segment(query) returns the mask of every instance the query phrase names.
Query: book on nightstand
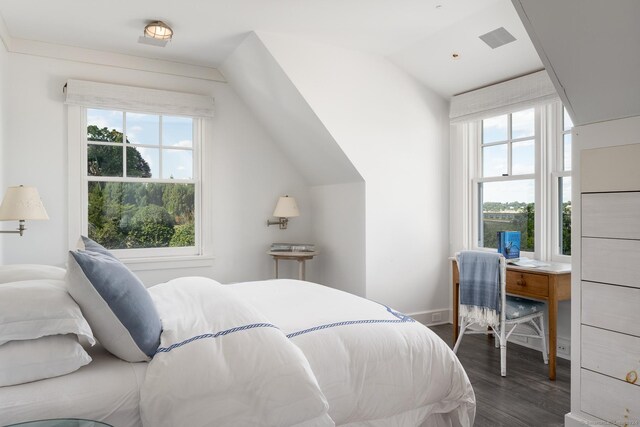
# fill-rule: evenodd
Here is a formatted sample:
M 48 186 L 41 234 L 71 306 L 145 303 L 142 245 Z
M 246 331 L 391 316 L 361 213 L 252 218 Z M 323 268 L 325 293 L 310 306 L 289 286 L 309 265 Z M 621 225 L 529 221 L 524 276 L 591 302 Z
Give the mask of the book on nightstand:
M 315 252 L 315 245 L 306 243 L 273 243 L 270 250 L 273 252 Z
M 520 247 L 521 233 L 518 231 L 498 231 L 497 234 L 498 248 L 498 252 L 502 254 L 507 261 L 513 261 L 519 259 L 520 255 Z

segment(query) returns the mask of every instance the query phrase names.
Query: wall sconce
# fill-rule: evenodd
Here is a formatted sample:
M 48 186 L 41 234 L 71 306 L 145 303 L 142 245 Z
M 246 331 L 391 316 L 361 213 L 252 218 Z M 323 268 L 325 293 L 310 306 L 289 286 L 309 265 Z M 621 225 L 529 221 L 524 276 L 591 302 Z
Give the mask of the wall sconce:
M 274 225 L 278 224 L 280 229 L 286 229 L 288 224 L 288 218 L 293 217 L 299 216 L 299 212 L 297 204 L 295 198 L 287 196 L 280 196 L 272 216 L 280 218 L 278 221 L 267 220 L 267 226 Z
M 22 186 L 9 187 L 0 206 L 0 221 L 15 220 L 19 220 L 19 226 L 17 230 L 12 230 L 8 231 L 0 230 L 0 233 L 16 233 L 22 236 L 25 230 L 25 220 L 48 220 L 49 218 L 41 200 L 38 191 L 35 187 L 26 186 Z

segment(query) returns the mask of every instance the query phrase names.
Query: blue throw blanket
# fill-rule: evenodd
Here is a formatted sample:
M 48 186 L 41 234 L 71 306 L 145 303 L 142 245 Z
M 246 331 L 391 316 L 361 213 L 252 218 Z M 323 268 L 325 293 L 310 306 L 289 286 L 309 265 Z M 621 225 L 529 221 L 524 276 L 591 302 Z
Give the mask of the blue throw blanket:
M 500 300 L 500 254 L 475 251 L 464 251 L 459 254 L 457 259 L 459 271 L 460 293 L 460 315 L 478 323 L 482 326 L 499 324 Z

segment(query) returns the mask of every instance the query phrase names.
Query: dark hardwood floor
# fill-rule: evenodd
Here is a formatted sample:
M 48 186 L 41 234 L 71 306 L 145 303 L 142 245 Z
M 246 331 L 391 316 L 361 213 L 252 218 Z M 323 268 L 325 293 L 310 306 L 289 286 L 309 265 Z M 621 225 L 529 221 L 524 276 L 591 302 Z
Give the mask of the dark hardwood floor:
M 457 355 L 465 369 L 475 391 L 477 405 L 475 427 L 494 426 L 516 427 L 521 426 L 564 426 L 564 415 L 570 411 L 570 361 L 558 359 L 556 381 L 549 381 L 548 376 L 548 366 L 544 364 L 540 352 L 515 344 L 509 343 L 507 353 L 507 377 L 500 377 L 500 352 L 485 335 L 465 335 Z M 452 348 L 452 324 L 429 327 L 437 334 Z

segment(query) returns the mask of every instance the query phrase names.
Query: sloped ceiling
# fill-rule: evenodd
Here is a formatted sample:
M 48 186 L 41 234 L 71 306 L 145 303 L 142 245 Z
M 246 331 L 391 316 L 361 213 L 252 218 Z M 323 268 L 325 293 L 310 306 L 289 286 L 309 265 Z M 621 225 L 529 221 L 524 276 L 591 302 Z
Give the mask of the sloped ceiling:
M 251 108 L 283 151 L 291 160 L 310 185 L 323 185 L 353 182 L 361 182 L 362 178 L 330 134 L 263 44 L 256 34 L 252 32 L 229 57 L 221 68 L 228 77 L 229 82 Z
M 210 0 L 137 0 L 133 1 L 61 0 L 50 1 L 34 0 L 0 0 L 0 33 L 7 46 L 36 46 L 39 54 L 51 55 L 68 47 L 96 50 L 80 54 L 85 61 L 91 56 L 118 54 L 139 58 L 160 60 L 211 68 L 220 67 L 251 31 L 274 33 L 379 55 L 390 59 L 426 86 L 446 99 L 452 95 L 541 69 L 541 64 L 509 0 Z M 146 23 L 160 18 L 176 31 L 173 39 L 164 49 L 137 43 Z M 502 26 L 519 39 L 511 44 L 493 50 L 479 40 L 478 36 Z M 456 51 L 461 59 L 453 61 L 451 55 Z M 156 68 L 162 70 L 166 64 Z
M 640 0 L 617 0 L 613 1 L 591 0 L 513 0 L 514 5 L 564 104 L 569 110 L 575 125 L 579 125 L 633 116 L 640 116 L 640 55 L 638 50 L 640 45 Z

